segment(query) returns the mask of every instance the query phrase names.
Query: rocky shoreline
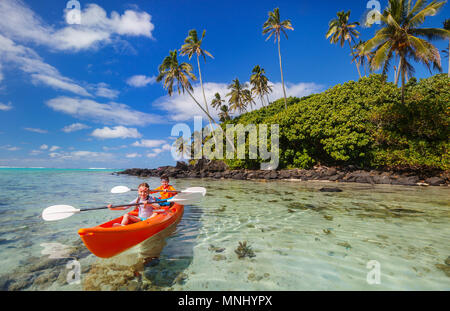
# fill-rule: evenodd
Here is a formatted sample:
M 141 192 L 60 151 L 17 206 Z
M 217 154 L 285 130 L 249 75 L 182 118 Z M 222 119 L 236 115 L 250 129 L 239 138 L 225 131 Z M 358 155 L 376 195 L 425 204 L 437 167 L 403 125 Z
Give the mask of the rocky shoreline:
M 250 170 L 246 169 L 230 170 L 224 162 L 220 161 L 211 161 L 203 159 L 197 161 L 196 165 L 189 165 L 183 162 L 177 162 L 176 166 L 165 166 L 154 169 L 145 169 L 137 168 L 127 169 L 117 173 L 141 177 L 159 177 L 165 175 L 174 178 L 203 178 L 224 179 L 247 180 L 286 180 L 313 181 L 354 182 L 359 183 L 400 185 L 413 186 L 448 186 L 450 182 L 450 172 L 412 171 L 397 172 L 393 171 L 367 170 L 362 170 L 350 165 L 347 167 L 333 167 L 319 166 L 309 170 L 299 169 L 265 170 Z

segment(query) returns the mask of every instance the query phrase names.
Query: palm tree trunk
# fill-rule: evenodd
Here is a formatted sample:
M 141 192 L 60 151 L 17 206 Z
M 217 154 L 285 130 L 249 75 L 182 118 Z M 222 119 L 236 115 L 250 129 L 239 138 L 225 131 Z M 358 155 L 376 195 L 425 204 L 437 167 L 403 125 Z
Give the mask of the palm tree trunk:
M 283 91 L 284 95 L 285 109 L 287 109 L 287 101 L 285 88 L 283 75 L 282 66 L 281 54 L 280 43 L 280 39 L 278 36 L 278 50 L 279 56 L 280 68 L 281 76 Z
M 217 123 L 210 115 L 198 102 L 192 94 L 187 88 L 186 90 L 187 92 L 191 97 L 194 101 L 205 114 L 206 114 L 210 121 L 214 122 L 222 132 L 225 136 L 227 140 L 231 145 L 233 149 L 233 152 L 235 152 L 234 142 L 231 142 L 229 138 L 223 130 L 221 126 L 218 124 Z
M 204 101 L 206 110 L 208 113 L 209 115 L 209 111 L 207 102 L 204 90 L 202 79 L 200 64 L 199 59 L 199 55 L 197 55 L 197 60 L 199 72 L 199 77 L 201 85 Z M 210 119 L 208 119 L 211 131 L 212 136 L 213 134 L 214 141 L 216 144 L 217 146 L 217 141 L 215 136 L 214 133 L 213 127 Z
M 355 61 L 355 62 L 359 76 L 360 80 L 362 78 L 361 73 L 359 67 L 358 61 Z M 351 45 L 350 39 L 348 42 L 349 42 L 349 47 L 350 45 L 351 54 L 353 51 L 353 47 Z
M 448 76 L 450 79 L 450 39 L 449 42 L 449 56 L 448 54 L 449 61 Z
M 395 79 L 395 83 L 398 87 L 398 82 L 400 75 L 402 63 L 402 58 L 400 57 L 399 63 Z
M 270 101 L 268 95 L 266 95 L 267 103 L 268 107 L 270 105 Z
M 402 104 L 404 105 L 405 86 L 405 81 L 406 67 L 404 64 L 403 57 L 401 57 L 402 65 L 399 69 L 401 71 L 402 79 L 401 93 L 402 99 Z M 405 67 L 405 68 L 401 68 L 404 67 Z
M 260 99 L 262 104 L 262 107 L 264 107 L 263 97 L 264 96 L 260 95 Z

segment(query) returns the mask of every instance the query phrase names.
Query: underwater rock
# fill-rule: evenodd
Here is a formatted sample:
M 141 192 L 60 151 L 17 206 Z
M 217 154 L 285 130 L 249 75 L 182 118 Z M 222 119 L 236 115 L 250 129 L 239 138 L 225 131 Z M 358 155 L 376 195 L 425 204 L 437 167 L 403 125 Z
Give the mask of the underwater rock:
M 333 216 L 326 215 L 322 216 L 327 220 L 332 221 L 333 220 Z
M 347 250 L 351 248 L 351 245 L 347 242 L 339 242 L 341 243 L 337 243 L 337 245 L 345 247 Z
M 339 188 L 331 187 L 324 187 L 318 190 L 321 192 L 342 192 L 343 190 Z
M 449 255 L 445 261 L 445 264 L 449 266 L 450 266 L 450 257 Z
M 251 246 L 247 245 L 247 241 L 243 241 L 245 242 L 239 242 L 239 246 L 235 249 L 235 253 L 237 254 L 239 259 L 241 259 L 247 257 L 251 258 L 256 256 L 251 248 Z
M 221 254 L 218 254 L 214 256 L 213 259 L 215 261 L 217 261 L 226 260 L 226 256 Z
M 447 277 L 450 277 L 450 266 L 448 265 L 438 264 L 434 265 L 440 270 L 441 270 L 445 273 Z
M 213 251 L 217 253 L 223 252 L 226 249 L 224 248 L 217 247 L 211 244 L 210 245 L 208 249 L 209 251 Z

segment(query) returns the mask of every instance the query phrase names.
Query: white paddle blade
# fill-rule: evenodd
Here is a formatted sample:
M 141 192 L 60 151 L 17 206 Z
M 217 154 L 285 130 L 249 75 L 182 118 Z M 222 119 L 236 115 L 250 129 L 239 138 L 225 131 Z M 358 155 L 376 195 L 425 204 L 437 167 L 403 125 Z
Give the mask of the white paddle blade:
M 71 216 L 76 213 L 80 212 L 80 210 L 68 205 L 54 205 L 56 206 L 51 206 L 43 210 L 42 217 L 45 221 L 54 221 L 67 218 Z
M 196 193 L 181 193 L 172 198 L 166 201 L 169 202 L 175 202 L 183 205 L 187 205 L 194 204 L 200 202 L 203 198 L 203 194 L 199 192 L 194 192 Z
M 111 193 L 117 194 L 124 193 L 131 191 L 132 190 L 125 186 L 117 186 L 111 189 Z
M 206 190 L 207 192 L 206 188 L 200 187 L 192 187 L 188 188 L 184 190 L 183 189 L 181 193 L 199 193 L 203 196 L 207 195 L 206 194 Z

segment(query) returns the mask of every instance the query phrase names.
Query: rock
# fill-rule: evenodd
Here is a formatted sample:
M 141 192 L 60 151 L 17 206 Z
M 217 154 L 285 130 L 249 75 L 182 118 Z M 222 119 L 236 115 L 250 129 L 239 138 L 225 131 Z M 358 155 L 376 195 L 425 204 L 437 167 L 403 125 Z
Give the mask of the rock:
M 432 178 L 428 178 L 425 180 L 425 184 L 426 183 L 433 186 L 438 186 L 445 183 L 445 180 L 443 178 L 437 177 L 430 177 Z
M 343 190 L 339 188 L 329 187 L 324 187 L 318 190 L 321 192 L 342 192 Z
M 184 162 L 177 161 L 176 166 L 175 166 L 178 170 L 183 171 L 187 171 L 188 169 L 188 165 Z

